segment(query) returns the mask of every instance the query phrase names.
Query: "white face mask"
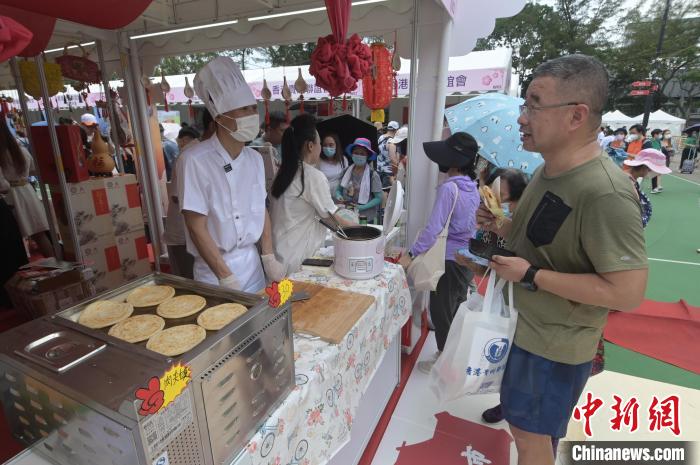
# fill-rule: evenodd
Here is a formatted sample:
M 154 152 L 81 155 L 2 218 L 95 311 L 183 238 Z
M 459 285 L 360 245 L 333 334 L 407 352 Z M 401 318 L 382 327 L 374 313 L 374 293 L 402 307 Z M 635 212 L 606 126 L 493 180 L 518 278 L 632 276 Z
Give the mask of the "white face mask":
M 636 141 L 639 137 L 637 134 L 631 134 L 627 136 L 627 141 L 630 142 Z
M 666 139 L 671 139 L 672 135 L 671 137 L 671 134 L 665 134 L 664 137 Z
M 235 121 L 237 126 L 237 131 L 232 131 L 217 121 L 217 123 L 225 130 L 236 140 L 243 143 L 253 141 L 259 132 L 259 119 L 257 114 L 247 116 L 238 118 L 233 118 L 223 114 L 221 116 Z

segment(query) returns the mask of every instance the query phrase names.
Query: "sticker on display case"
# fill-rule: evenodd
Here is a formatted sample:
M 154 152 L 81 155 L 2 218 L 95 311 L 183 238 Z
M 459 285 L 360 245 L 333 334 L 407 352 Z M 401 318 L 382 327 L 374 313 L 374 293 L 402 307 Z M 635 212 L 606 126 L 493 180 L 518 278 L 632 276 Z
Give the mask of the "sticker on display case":
M 152 463 L 152 465 L 168 465 L 170 464 L 168 455 L 167 451 L 164 451 L 161 455 L 156 458 Z
M 269 296 L 268 303 L 271 308 L 278 308 L 287 302 L 292 295 L 293 291 L 293 283 L 288 279 L 284 279 L 279 282 L 273 282 L 270 286 L 265 289 L 265 293 Z
M 179 363 L 174 365 L 159 378 L 155 376 L 150 379 L 146 388 L 138 388 L 135 393 L 136 398 L 142 401 L 137 413 L 142 416 L 153 415 L 174 401 L 186 387 L 191 380 L 192 374 L 189 366 Z
M 191 398 L 188 390 L 186 390 L 165 408 L 152 415 L 149 416 L 139 423 L 139 426 L 142 431 L 142 437 L 145 438 L 145 444 L 148 455 L 153 461 L 154 465 L 160 460 L 165 459 L 164 464 L 169 464 L 168 460 L 167 453 L 162 453 L 177 436 L 181 434 L 194 420 Z

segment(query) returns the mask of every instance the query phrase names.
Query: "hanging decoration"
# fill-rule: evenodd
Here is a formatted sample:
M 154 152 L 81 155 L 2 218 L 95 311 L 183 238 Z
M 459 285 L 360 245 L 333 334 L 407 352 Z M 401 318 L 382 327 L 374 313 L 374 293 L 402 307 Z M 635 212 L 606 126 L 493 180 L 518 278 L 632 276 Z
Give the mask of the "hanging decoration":
M 31 96 L 36 100 L 42 99 L 42 93 L 36 62 L 25 60 L 18 63 L 20 73 L 24 87 L 25 93 Z M 49 97 L 54 95 L 64 89 L 60 66 L 55 63 L 44 62 L 44 72 L 46 79 Z
M 150 78 L 146 76 L 142 76 L 141 81 L 142 85 L 144 86 L 146 97 L 147 102 L 147 106 L 150 107 L 151 105 L 150 89 L 151 83 Z
M 270 124 L 270 120 L 269 103 L 272 96 L 271 92 L 268 86 L 265 77 L 263 80 L 263 87 L 261 91 L 261 97 L 263 98 L 265 110 L 265 124 L 266 126 Z
M 183 92 L 188 99 L 187 103 L 190 120 L 194 122 L 194 110 L 192 106 L 192 100 L 195 94 L 193 88 L 191 87 L 187 76 L 185 78 L 185 86 Z
M 307 83 L 303 78 L 301 68 L 298 68 L 298 77 L 295 82 L 294 86 L 296 90 L 299 94 L 300 108 L 299 107 L 300 115 L 304 113 L 304 94 L 308 89 Z
M 285 110 L 286 108 L 285 114 L 287 123 L 289 123 L 291 119 L 290 117 L 290 113 L 289 109 L 292 98 L 291 91 L 287 83 L 286 75 L 284 76 L 283 85 L 281 93 L 285 103 Z
M 364 75 L 362 79 L 363 97 L 365 104 L 372 110 L 370 120 L 373 122 L 384 122 L 385 117 L 384 110 L 391 102 L 393 90 L 393 72 L 390 52 L 383 43 L 373 43 L 370 48 L 372 55 L 372 65 L 368 73 Z
M 353 34 L 349 39 L 345 39 L 350 18 L 351 0 L 325 0 L 326 8 L 331 26 L 332 34 L 318 38 L 317 45 L 312 53 L 309 71 L 316 79 L 316 84 L 329 92 L 333 98 L 357 89 L 357 83 L 367 71 L 371 64 L 371 54 L 369 48 L 357 34 Z
M 166 78 L 162 69 L 161 70 L 161 77 L 160 88 L 163 93 L 165 111 L 168 112 L 169 110 L 168 102 L 167 97 L 171 89 L 169 84 L 166 79 Z
M 392 55 L 393 82 L 394 90 L 394 98 L 398 98 L 398 82 L 397 75 L 401 68 L 401 60 L 399 55 L 397 51 L 397 33 L 395 30 L 394 35 L 394 43 Z
M 67 54 L 70 43 L 64 46 L 63 55 L 54 60 L 61 68 L 61 73 L 66 78 L 85 83 L 86 85 L 93 84 L 97 84 L 101 83 L 101 75 L 98 64 L 88 58 L 89 54 L 80 44 L 72 44 L 78 46 L 82 53 L 82 57 Z

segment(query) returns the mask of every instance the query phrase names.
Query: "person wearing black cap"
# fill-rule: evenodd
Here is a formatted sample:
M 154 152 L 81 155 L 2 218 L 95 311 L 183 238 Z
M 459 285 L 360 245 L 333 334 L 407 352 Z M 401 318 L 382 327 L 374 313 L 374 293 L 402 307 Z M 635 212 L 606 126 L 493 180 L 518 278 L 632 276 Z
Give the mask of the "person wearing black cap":
M 476 140 L 469 134 L 462 132 L 457 132 L 444 141 L 427 142 L 423 144 L 426 155 L 434 162 L 438 164 L 441 172 L 447 173 L 448 177 L 438 188 L 434 205 L 427 223 L 408 253 L 411 258 L 427 252 L 436 243 L 438 236 L 449 222 L 445 262 L 445 273 L 439 280 L 436 290 L 430 293 L 430 315 L 434 326 L 438 352 L 433 359 L 421 362 L 418 366 L 419 370 L 428 373 L 444 347 L 451 323 L 461 302 L 466 300 L 468 289 L 474 275 L 468 268 L 456 263 L 455 256 L 458 250 L 468 246 L 468 240 L 473 237 L 476 231 L 476 214 L 480 201 L 476 179 L 475 169 L 478 147 Z

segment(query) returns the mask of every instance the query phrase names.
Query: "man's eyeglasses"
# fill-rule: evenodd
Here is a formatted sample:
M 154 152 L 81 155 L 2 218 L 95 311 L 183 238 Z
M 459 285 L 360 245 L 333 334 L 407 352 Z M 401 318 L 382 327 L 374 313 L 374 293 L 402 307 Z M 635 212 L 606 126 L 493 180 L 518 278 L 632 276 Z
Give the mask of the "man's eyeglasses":
M 573 102 L 569 102 L 571 103 L 566 103 L 550 105 L 540 106 L 536 106 L 528 104 L 527 103 L 519 106 L 520 114 L 522 115 L 526 115 L 531 112 L 536 111 L 555 108 L 570 106 L 580 105 L 582 103 Z

